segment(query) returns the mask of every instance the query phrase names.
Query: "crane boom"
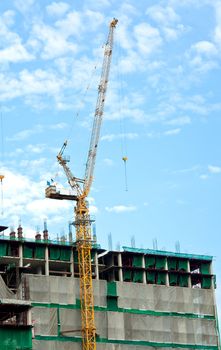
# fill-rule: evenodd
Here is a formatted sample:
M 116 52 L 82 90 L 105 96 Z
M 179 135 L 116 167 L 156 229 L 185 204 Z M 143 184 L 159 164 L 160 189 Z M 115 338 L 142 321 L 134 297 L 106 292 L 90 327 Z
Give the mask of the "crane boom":
M 113 39 L 113 33 L 116 26 L 118 20 L 114 18 L 110 24 L 110 28 L 108 37 L 107 41 L 105 45 L 104 56 L 100 81 L 98 88 L 98 94 L 96 106 L 95 110 L 94 119 L 91 137 L 90 144 L 86 166 L 85 174 L 84 179 L 85 179 L 84 186 L 84 192 L 86 195 L 89 193 L 91 185 L 93 180 L 93 176 L 96 158 L 97 150 L 99 139 L 102 120 L 106 93 L 109 75 L 111 59 L 112 55 Z

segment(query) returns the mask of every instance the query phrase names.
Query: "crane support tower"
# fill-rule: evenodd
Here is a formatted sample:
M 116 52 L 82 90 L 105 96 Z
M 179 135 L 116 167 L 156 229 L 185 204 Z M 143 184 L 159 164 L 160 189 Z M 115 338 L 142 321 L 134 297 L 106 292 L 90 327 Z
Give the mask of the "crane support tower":
M 62 166 L 68 180 L 68 182 L 73 192 L 70 196 L 66 194 L 64 195 L 57 191 L 55 185 L 47 186 L 45 193 L 47 198 L 76 200 L 75 212 L 76 242 L 78 254 L 80 285 L 80 289 L 82 333 L 82 340 L 83 350 L 96 350 L 96 332 L 94 312 L 94 304 L 92 280 L 91 251 L 92 247 L 91 228 L 91 222 L 87 199 L 92 184 L 96 158 L 104 107 L 109 75 L 111 61 L 113 44 L 113 38 L 114 30 L 117 24 L 118 20 L 114 18 L 110 23 L 108 36 L 104 51 L 104 55 L 100 82 L 98 86 L 98 94 L 94 117 L 90 143 L 87 160 L 84 179 L 81 179 L 74 176 L 67 164 L 67 160 L 63 157 L 63 153 L 67 145 L 67 141 L 65 141 L 57 157 L 58 162 Z

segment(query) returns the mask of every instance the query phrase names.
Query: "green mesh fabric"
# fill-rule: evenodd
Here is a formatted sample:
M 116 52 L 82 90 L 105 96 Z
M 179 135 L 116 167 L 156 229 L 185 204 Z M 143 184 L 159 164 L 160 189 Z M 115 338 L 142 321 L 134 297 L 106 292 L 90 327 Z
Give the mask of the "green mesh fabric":
M 124 270 L 123 273 L 123 280 L 126 281 L 131 281 L 132 274 L 130 270 Z
M 160 285 L 165 285 L 166 283 L 166 273 L 162 272 L 158 272 L 157 275 L 157 284 Z
M 143 272 L 141 271 L 134 271 L 133 276 L 133 282 L 138 282 L 142 283 L 143 281 Z
M 186 260 L 180 259 L 182 260 L 178 260 L 178 270 L 181 271 L 187 271 L 188 267 L 188 261 Z
M 33 258 L 33 248 L 29 246 L 25 245 L 24 244 L 23 251 L 23 257 L 26 258 Z
M 107 306 L 109 309 L 110 310 L 117 310 L 118 308 L 117 297 L 109 296 L 107 296 Z
M 172 259 L 168 258 L 168 270 L 176 270 L 177 268 L 177 260 L 176 259 Z
M 135 267 L 142 267 L 142 256 L 140 255 L 136 255 L 134 256 L 133 257 L 132 266 Z
M 179 278 L 179 286 L 184 287 L 188 287 L 188 275 L 180 275 Z
M 145 267 L 148 268 L 154 268 L 155 266 L 155 256 L 149 255 L 150 256 L 146 256 L 145 259 Z
M 1 347 L 0 345 L 1 350 L 31 350 L 32 348 L 32 338 L 31 329 L 14 329 L 16 328 L 11 329 L 7 328 L 8 329 L 0 328 L 0 341 Z
M 77 263 L 78 263 L 78 254 L 76 250 L 74 253 L 74 262 Z
M 169 283 L 172 287 L 173 286 L 177 285 L 177 276 L 178 278 L 177 274 L 173 273 L 170 273 L 169 276 Z
M 45 257 L 45 247 L 43 246 L 36 246 L 35 251 L 35 258 L 40 259 L 44 259 Z
M 202 288 L 207 289 L 211 288 L 211 277 L 203 277 L 202 280 Z
M 7 254 L 7 243 L 3 242 L 0 242 L 0 256 L 6 256 Z
M 147 283 L 154 284 L 155 282 L 156 273 L 153 271 L 148 271 L 146 274 Z
M 165 269 L 166 259 L 166 257 L 156 257 L 156 266 L 155 264 L 156 269 Z
M 60 247 L 50 247 L 49 250 L 49 258 L 52 260 L 60 260 Z
M 206 263 L 201 263 L 201 266 L 200 270 L 202 274 L 210 274 L 210 263 L 204 262 Z
M 110 296 L 117 296 L 117 285 L 115 281 L 113 282 L 107 282 L 107 295 Z
M 61 248 L 60 251 L 60 260 L 65 261 L 70 261 L 71 251 L 71 250 L 63 248 Z

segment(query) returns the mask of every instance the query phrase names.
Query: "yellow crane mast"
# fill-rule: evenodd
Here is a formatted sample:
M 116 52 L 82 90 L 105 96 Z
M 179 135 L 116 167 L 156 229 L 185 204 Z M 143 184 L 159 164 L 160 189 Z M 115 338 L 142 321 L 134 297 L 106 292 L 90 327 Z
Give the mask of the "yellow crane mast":
M 75 213 L 76 241 L 78 256 L 80 284 L 80 289 L 82 333 L 82 340 L 83 350 L 96 350 L 96 332 L 94 312 L 94 304 L 92 280 L 91 251 L 92 247 L 91 230 L 91 222 L 87 199 L 92 184 L 95 164 L 99 139 L 102 120 L 110 68 L 113 44 L 113 38 L 114 30 L 117 24 L 118 20 L 114 18 L 110 23 L 108 36 L 104 51 L 104 55 L 100 82 L 98 88 L 98 94 L 94 117 L 90 143 L 84 179 L 76 178 L 72 173 L 67 164 L 67 160 L 63 157 L 63 153 L 67 145 L 67 141 L 65 141 L 57 157 L 58 162 L 63 168 L 70 186 L 73 191 L 73 195 L 63 195 L 56 190 L 56 186 L 52 185 L 46 188 L 46 197 L 50 198 L 76 200 Z

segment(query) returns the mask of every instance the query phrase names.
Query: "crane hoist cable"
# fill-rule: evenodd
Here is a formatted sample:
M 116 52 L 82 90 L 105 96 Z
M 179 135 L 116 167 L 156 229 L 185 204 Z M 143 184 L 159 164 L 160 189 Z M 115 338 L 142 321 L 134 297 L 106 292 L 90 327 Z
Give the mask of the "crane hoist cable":
M 128 154 L 127 149 L 127 145 L 125 127 L 125 122 L 124 111 L 126 110 L 125 101 L 125 97 L 123 91 L 124 91 L 123 86 L 122 79 L 122 75 L 120 69 L 119 70 L 120 65 L 120 61 L 119 56 L 122 57 L 121 53 L 119 54 L 120 50 L 121 50 L 120 46 L 118 46 L 117 55 L 116 54 L 117 62 L 116 66 L 117 68 L 117 74 L 119 85 L 119 99 L 118 97 L 119 105 L 119 114 L 120 128 L 120 132 L 121 152 L 121 159 L 123 160 L 124 168 L 125 192 L 126 191 L 128 191 L 127 169 Z
M 91 252 L 92 248 L 91 229 L 91 221 L 87 199 L 93 179 L 97 150 L 100 137 L 100 132 L 103 116 L 104 106 L 109 77 L 110 67 L 112 54 L 114 30 L 118 21 L 114 17 L 109 26 L 109 31 L 107 41 L 104 48 L 104 54 L 100 80 L 98 87 L 98 93 L 94 116 L 89 149 L 84 178 L 82 179 L 75 177 L 67 164 L 67 160 L 62 156 L 67 145 L 66 140 L 57 156 L 58 162 L 63 168 L 70 186 L 74 193 L 73 195 L 63 195 L 56 191 L 56 186 L 50 186 L 46 188 L 45 193 L 47 198 L 76 200 L 75 213 L 75 219 L 74 223 L 76 231 L 76 244 L 78 255 L 78 263 L 80 282 L 81 319 L 82 341 L 82 346 L 83 350 L 96 350 L 96 332 L 94 310 L 94 303 L 92 279 L 92 275 Z

